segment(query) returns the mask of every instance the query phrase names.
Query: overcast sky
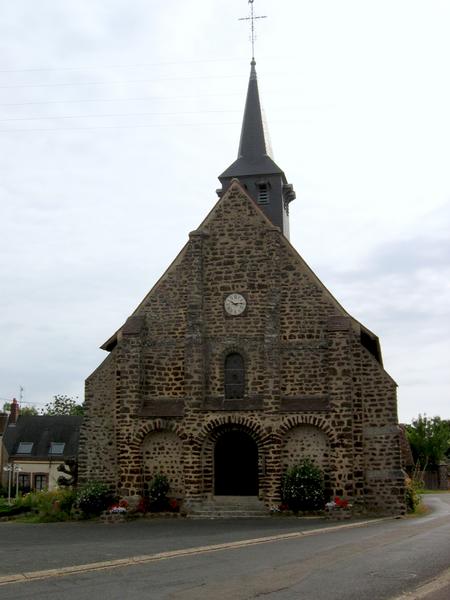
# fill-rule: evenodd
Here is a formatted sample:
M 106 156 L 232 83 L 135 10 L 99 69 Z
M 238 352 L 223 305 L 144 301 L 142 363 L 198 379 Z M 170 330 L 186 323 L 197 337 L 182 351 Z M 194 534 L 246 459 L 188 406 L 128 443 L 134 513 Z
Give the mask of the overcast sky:
M 251 59 L 248 22 L 237 20 L 250 14 L 246 0 L 19 0 L 0 0 L 0 402 L 19 395 L 19 385 L 24 387 L 24 401 L 41 407 L 57 393 L 83 397 L 84 380 L 107 354 L 97 348 L 124 322 L 216 202 L 217 176 L 235 159 Z M 255 13 L 268 17 L 257 22 L 256 58 L 260 92 L 267 117 L 275 159 L 297 191 L 297 199 L 291 206 L 291 242 L 347 311 L 380 337 L 385 367 L 399 385 L 399 417 L 407 423 L 420 413 L 450 418 L 450 77 L 450 2 L 446 0 L 255 0 Z

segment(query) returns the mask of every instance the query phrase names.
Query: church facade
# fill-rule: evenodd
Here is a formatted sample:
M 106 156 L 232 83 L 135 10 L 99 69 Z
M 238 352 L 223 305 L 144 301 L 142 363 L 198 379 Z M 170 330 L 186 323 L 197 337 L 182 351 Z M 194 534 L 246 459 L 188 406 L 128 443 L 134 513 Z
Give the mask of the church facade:
M 286 469 L 308 456 L 323 469 L 329 496 L 345 496 L 361 511 L 396 514 L 404 512 L 404 475 L 402 470 L 395 383 L 383 367 L 378 337 L 349 315 L 314 274 L 288 240 L 289 205 L 296 193 L 270 155 L 261 114 L 255 66 L 252 62 L 238 158 L 219 178 L 222 184 L 217 204 L 190 237 L 183 249 L 124 325 L 102 346 L 109 355 L 86 381 L 86 415 L 80 435 L 80 479 L 103 480 L 124 496 L 145 494 L 152 477 L 163 472 L 170 481 L 170 495 L 179 498 L 187 511 L 194 510 L 213 497 L 236 496 L 259 498 L 268 510 L 279 505 L 281 478 Z

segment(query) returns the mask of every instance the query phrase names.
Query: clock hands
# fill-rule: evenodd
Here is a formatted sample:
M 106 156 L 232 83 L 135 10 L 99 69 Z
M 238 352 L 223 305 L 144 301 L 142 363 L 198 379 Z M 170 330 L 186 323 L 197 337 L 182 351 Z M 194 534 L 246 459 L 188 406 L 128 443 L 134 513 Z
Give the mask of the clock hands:
M 225 299 L 224 307 L 226 312 L 230 315 L 234 316 L 239 315 L 245 311 L 247 303 L 245 298 L 241 294 L 237 293 L 233 293 L 228 295 Z

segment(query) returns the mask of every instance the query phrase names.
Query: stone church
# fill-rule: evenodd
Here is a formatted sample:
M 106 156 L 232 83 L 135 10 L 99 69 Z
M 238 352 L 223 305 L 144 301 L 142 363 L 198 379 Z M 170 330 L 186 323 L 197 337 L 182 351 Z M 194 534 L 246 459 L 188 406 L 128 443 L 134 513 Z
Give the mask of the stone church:
M 284 471 L 304 457 L 311 457 L 324 471 L 328 496 L 346 496 L 360 512 L 402 513 L 404 509 L 404 476 L 402 472 L 395 383 L 384 369 L 378 337 L 347 313 L 306 264 L 289 241 L 289 205 L 295 198 L 294 189 L 270 155 L 260 103 L 254 59 L 251 69 L 237 160 L 220 175 L 219 200 L 197 229 L 189 234 L 189 241 L 129 318 L 102 347 L 109 355 L 86 380 L 86 416 L 80 438 L 80 480 L 104 480 L 122 495 L 144 495 L 154 474 L 164 473 L 170 481 L 170 495 L 181 500 L 188 513 L 227 496 L 257 499 L 266 510 L 278 506 L 280 482 Z

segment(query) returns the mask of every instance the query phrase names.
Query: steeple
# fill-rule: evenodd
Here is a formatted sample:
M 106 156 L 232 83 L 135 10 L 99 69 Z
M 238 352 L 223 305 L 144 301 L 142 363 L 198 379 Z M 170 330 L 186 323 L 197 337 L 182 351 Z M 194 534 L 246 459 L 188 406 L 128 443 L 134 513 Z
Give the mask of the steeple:
M 257 77 L 254 58 L 252 58 L 249 82 L 242 126 L 237 160 L 232 163 L 219 177 L 222 187 L 218 192 L 220 197 L 232 178 L 238 178 L 251 196 L 274 224 L 279 227 L 284 235 L 289 239 L 289 222 L 288 218 L 289 210 L 288 205 L 296 197 L 292 185 L 288 184 L 284 173 L 271 157 L 271 151 L 267 131 L 263 117 L 259 96 Z

